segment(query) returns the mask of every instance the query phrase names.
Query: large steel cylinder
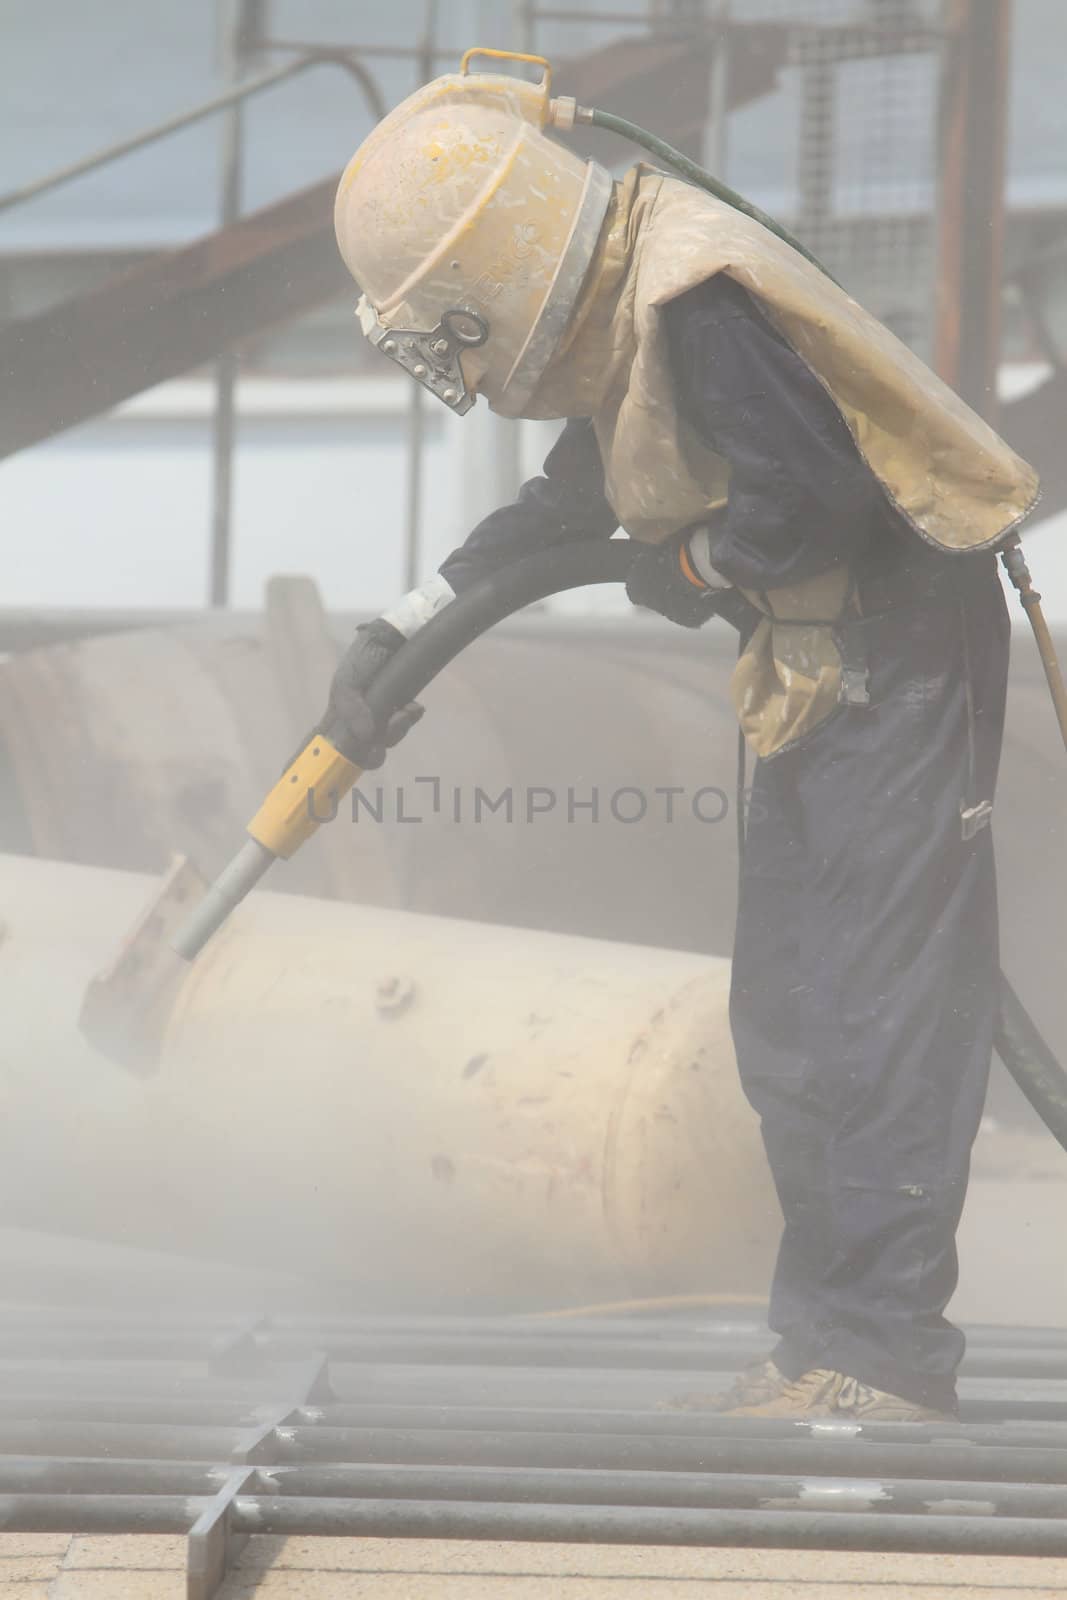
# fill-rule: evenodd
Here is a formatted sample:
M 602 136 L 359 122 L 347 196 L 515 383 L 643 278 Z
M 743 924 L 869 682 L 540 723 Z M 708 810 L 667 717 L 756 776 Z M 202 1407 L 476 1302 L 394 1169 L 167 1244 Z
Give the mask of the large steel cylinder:
M 694 632 L 643 619 L 591 624 L 542 618 L 509 623 L 466 650 L 427 691 L 424 721 L 359 788 L 378 811 L 350 811 L 271 877 L 272 887 L 407 910 L 728 954 L 732 944 L 737 872 L 733 791 L 737 735 L 726 691 L 734 645 L 725 624 Z M 307 594 L 277 588 L 265 620 L 204 617 L 181 627 L 79 639 L 18 653 L 0 664 L 0 846 L 91 865 L 162 871 L 172 850 L 185 851 L 210 875 L 220 870 L 283 761 L 318 713 L 335 646 L 351 628 L 339 626 L 333 642 Z M 1064 829 L 1067 770 L 1039 663 L 1025 631 L 1014 640 L 1008 723 L 994 818 L 1001 896 L 1001 948 L 1004 968 L 1059 1056 L 1067 1056 L 1067 987 L 1060 982 L 1059 912 L 1067 887 Z M 1007 1073 L 995 1069 L 989 1106 L 996 1116 L 1037 1123 Z M 511 792 L 514 813 L 478 809 L 480 791 L 494 799 Z
M 99 1056 L 75 1029 L 86 982 L 109 959 L 154 885 L 143 876 L 15 857 L 0 857 L 0 883 L 7 929 L 0 951 L 6 1143 L 0 1183 L 8 1221 L 284 1268 L 359 1285 L 373 1305 L 523 1307 L 678 1292 L 762 1293 L 780 1225 L 754 1119 L 738 1087 L 726 1015 L 728 963 L 704 956 L 258 892 L 183 977 L 167 1016 L 156 1075 L 137 1079 Z

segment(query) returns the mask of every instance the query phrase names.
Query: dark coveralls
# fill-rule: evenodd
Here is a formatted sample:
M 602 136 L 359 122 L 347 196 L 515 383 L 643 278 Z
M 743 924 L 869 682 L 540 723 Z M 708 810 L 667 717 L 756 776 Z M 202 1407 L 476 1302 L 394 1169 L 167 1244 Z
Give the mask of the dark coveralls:
M 1002 736 L 1009 626 L 993 554 L 944 554 L 921 540 L 892 508 L 823 387 L 736 283 L 717 277 L 667 305 L 663 312 L 679 411 L 731 468 L 729 502 L 715 523 L 711 559 L 729 581 L 755 591 L 800 582 L 841 561 L 852 565 L 863 617 L 846 625 L 846 647 L 868 668 L 869 705 L 846 705 L 797 744 L 755 765 L 741 880 L 730 1011 L 742 1084 L 757 1113 L 785 1221 L 768 1318 L 780 1341 L 773 1358 L 788 1377 L 826 1367 L 923 1404 L 951 1409 L 964 1336 L 942 1316 L 957 1281 L 955 1238 L 990 1065 L 999 969 L 994 863 L 988 826 L 965 839 L 960 810 L 992 799 Z M 617 529 L 591 424 L 573 419 L 517 502 L 488 516 L 440 568 L 457 592 L 495 566 L 553 544 L 611 535 Z

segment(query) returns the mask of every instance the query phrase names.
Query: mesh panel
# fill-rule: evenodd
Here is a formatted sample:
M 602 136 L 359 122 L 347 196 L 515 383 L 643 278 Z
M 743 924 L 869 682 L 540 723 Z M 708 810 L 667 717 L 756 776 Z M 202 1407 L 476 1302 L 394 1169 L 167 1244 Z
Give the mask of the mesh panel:
M 739 24 L 770 24 L 789 29 L 779 88 L 731 112 L 723 140 L 710 139 L 704 149 L 728 180 L 789 225 L 849 291 L 923 356 L 931 355 L 935 274 L 935 175 L 937 170 L 938 102 L 941 69 L 940 0 L 649 0 L 645 9 L 635 5 L 633 28 L 620 20 L 630 6 L 605 2 L 574 9 L 589 22 L 601 11 L 605 22 L 593 30 L 600 47 L 621 36 L 640 37 L 644 31 L 719 35 L 724 14 Z M 556 7 L 538 30 L 538 42 L 563 54 L 575 35 Z
M 796 123 L 779 131 L 792 141 L 795 159 L 787 206 L 796 232 L 850 292 L 921 354 L 930 354 L 935 265 L 934 217 L 941 45 L 937 4 L 894 0 L 736 0 L 731 11 L 737 21 L 791 24 L 787 95 Z

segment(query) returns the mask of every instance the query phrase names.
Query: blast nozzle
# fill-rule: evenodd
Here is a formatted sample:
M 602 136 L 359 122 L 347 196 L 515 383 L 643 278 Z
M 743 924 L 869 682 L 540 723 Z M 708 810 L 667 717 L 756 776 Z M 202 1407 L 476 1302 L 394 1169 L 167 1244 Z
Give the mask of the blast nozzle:
M 259 882 L 276 859 L 275 855 L 251 837 L 208 889 L 202 900 L 184 924 L 179 929 L 172 942 L 172 948 L 186 961 L 193 961 L 207 942 L 244 898 Z

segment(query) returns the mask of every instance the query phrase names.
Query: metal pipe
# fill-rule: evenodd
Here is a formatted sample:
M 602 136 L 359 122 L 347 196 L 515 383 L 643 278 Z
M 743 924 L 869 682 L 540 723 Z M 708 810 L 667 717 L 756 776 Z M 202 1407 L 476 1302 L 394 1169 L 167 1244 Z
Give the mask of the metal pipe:
M 819 1438 L 746 1438 L 742 1436 L 694 1437 L 666 1434 L 650 1437 L 623 1434 L 598 1437 L 565 1433 L 514 1434 L 490 1431 L 371 1429 L 296 1426 L 277 1429 L 277 1461 L 288 1463 L 339 1460 L 370 1463 L 482 1467 L 528 1467 L 776 1473 L 789 1470 L 802 1475 L 832 1473 L 836 1476 L 940 1477 L 969 1481 L 998 1478 L 1049 1484 L 1067 1483 L 1067 1454 L 1060 1448 L 978 1450 L 964 1437 L 946 1441 L 933 1432 L 928 1443 L 889 1444 L 829 1433 Z
M 700 1437 L 821 1438 L 820 1425 L 738 1422 L 700 1409 L 700 1397 L 721 1390 L 731 1373 L 706 1371 L 686 1379 L 673 1370 L 598 1374 L 593 1353 L 583 1369 L 554 1373 L 517 1368 L 468 1366 L 451 1369 L 446 1378 L 438 1368 L 383 1363 L 335 1365 L 343 1380 L 347 1412 L 318 1407 L 304 1419 L 340 1425 L 422 1427 L 422 1412 L 405 1410 L 411 1395 L 420 1395 L 431 1409 L 429 1428 L 486 1429 L 527 1427 L 571 1435 L 640 1432 L 691 1433 Z M 200 1374 L 193 1363 L 155 1362 L 146 1376 L 179 1387 L 192 1409 L 187 1420 L 166 1409 L 154 1415 L 142 1378 L 136 1386 L 116 1374 L 103 1389 L 91 1364 L 52 1363 L 56 1402 L 40 1413 L 13 1397 L 0 1408 L 0 1415 L 13 1425 L 44 1420 L 64 1422 L 76 1415 L 91 1423 L 113 1400 L 119 1408 L 113 1419 L 132 1422 L 170 1420 L 252 1427 L 262 1415 L 215 1408 L 218 1379 Z M 1067 1434 L 1067 1400 L 1048 1400 L 1046 1381 L 989 1384 L 984 1393 L 973 1381 L 964 1381 L 964 1422 L 939 1424 L 935 1434 L 940 1440 L 988 1443 L 1008 1448 L 1062 1445 Z M 929 1427 L 907 1424 L 863 1424 L 863 1439 L 872 1442 L 929 1442 Z M 28 1359 L 3 1364 L 7 1385 L 34 1389 L 42 1384 L 40 1364 Z M 69 1392 L 80 1409 L 69 1413 L 60 1401 Z M 128 1355 L 105 1358 L 132 1371 Z M 77 1399 L 89 1386 L 91 1403 Z M 143 1400 L 147 1416 L 131 1408 Z
M 537 10 L 530 0 L 514 0 L 512 20 L 512 29 L 515 40 L 515 48 L 520 52 L 527 54 L 536 54 Z
M 958 1480 L 739 1474 L 581 1470 L 553 1468 L 472 1469 L 452 1466 L 426 1467 L 332 1464 L 257 1470 L 256 1492 L 276 1497 L 481 1500 L 540 1504 L 702 1507 L 706 1509 L 764 1509 L 769 1501 L 798 1509 L 854 1512 L 867 1508 L 885 1513 L 937 1514 L 935 1507 L 948 1501 L 975 1508 L 968 1515 L 1067 1516 L 1067 1487 Z
M 196 1331 L 131 1329 L 128 1333 L 120 1325 L 107 1328 L 84 1327 L 68 1331 L 43 1330 L 36 1339 L 31 1329 L 0 1330 L 0 1362 L 27 1357 L 65 1359 L 136 1359 L 144 1356 L 155 1360 L 184 1361 L 209 1361 L 223 1344 L 218 1338 Z M 288 1350 L 295 1347 L 290 1339 L 283 1347 Z M 300 1352 L 306 1352 L 307 1345 L 299 1345 Z
M 1067 1517 L 1067 1486 L 974 1479 L 897 1478 L 869 1475 L 844 1478 L 824 1472 L 801 1475 L 519 1467 L 485 1468 L 328 1462 L 281 1466 L 266 1464 L 255 1469 L 254 1492 L 271 1497 L 484 1500 L 584 1505 L 674 1506 L 762 1509 L 769 1500 L 814 1510 L 858 1510 L 868 1506 L 886 1513 L 937 1514 L 935 1507 L 949 1501 L 975 1508 L 970 1514 Z M 25 1456 L 0 1460 L 0 1494 L 54 1495 L 211 1497 L 223 1487 L 229 1475 L 229 1465 L 142 1460 L 38 1458 Z
M 128 1382 L 120 1389 L 117 1382 L 113 1394 L 94 1393 L 90 1399 L 78 1394 L 68 1396 L 54 1392 L 42 1393 L 27 1392 L 0 1396 L 0 1427 L 5 1421 L 79 1423 L 94 1426 L 101 1423 L 166 1424 L 177 1426 L 201 1426 L 247 1431 L 263 1424 L 263 1411 L 255 1402 L 227 1401 L 202 1397 L 196 1393 L 164 1397 L 154 1395 L 130 1398 Z
M 946 0 L 947 41 L 941 88 L 939 174 L 939 193 L 935 213 L 938 255 L 935 306 L 935 369 L 975 411 L 993 423 L 997 412 L 996 375 L 999 361 L 1004 219 L 1004 156 L 1012 0 Z
M 358 80 L 373 114 L 379 120 L 385 115 L 386 108 L 375 79 L 352 53 L 320 49 L 302 59 L 251 78 L 129 138 L 118 141 L 64 167 L 0 196 L 0 212 L 33 199 L 85 174 L 183 129 L 238 102 L 244 101 L 310 69 L 322 65 L 338 65 Z
M 212 499 L 208 604 L 214 607 L 226 606 L 229 597 L 231 541 L 233 456 L 235 433 L 236 390 L 239 362 L 235 350 L 226 350 L 215 363 L 215 399 L 212 436 Z M 243 124 L 242 101 L 234 99 L 224 112 L 220 156 L 219 228 L 227 228 L 239 218 L 241 208 Z M 243 75 L 244 62 L 241 41 L 248 37 L 248 0 L 219 0 L 224 74 L 235 88 Z
M 291 1424 L 346 1430 L 528 1434 L 548 1433 L 588 1440 L 604 1436 L 685 1437 L 701 1440 L 730 1439 L 826 1442 L 820 1424 L 782 1422 L 770 1419 L 737 1419 L 699 1410 L 577 1409 L 565 1406 L 555 1396 L 552 1403 L 534 1406 L 488 1406 L 441 1403 L 433 1398 L 423 1403 L 343 1402 L 292 1406 Z M 73 1454 L 86 1454 L 81 1445 L 95 1442 L 95 1429 L 121 1425 L 180 1428 L 208 1428 L 217 1439 L 227 1429 L 242 1433 L 264 1426 L 264 1408 L 249 1403 L 221 1402 L 211 1397 L 211 1390 L 189 1392 L 186 1380 L 182 1382 L 183 1398 L 128 1396 L 128 1384 L 110 1394 L 11 1394 L 0 1401 L 0 1428 L 9 1425 L 14 1432 L 40 1424 L 62 1427 L 74 1439 Z M 1011 1423 L 937 1425 L 936 1441 L 1007 1450 L 1023 1448 L 1063 1448 L 1067 1442 L 1067 1426 L 1062 1422 L 1024 1421 Z M 922 1424 L 867 1424 L 857 1438 L 865 1444 L 931 1444 L 930 1428 Z
M 752 1359 L 754 1353 L 750 1345 L 716 1346 L 714 1352 L 701 1340 L 649 1342 L 637 1340 L 545 1340 L 520 1334 L 480 1337 L 474 1332 L 451 1338 L 398 1331 L 391 1334 L 338 1333 L 330 1342 L 331 1359 L 340 1362 L 377 1362 L 439 1366 L 457 1365 L 571 1367 L 593 1364 L 602 1369 L 716 1371 L 729 1370 Z M 293 1348 L 295 1343 L 276 1336 L 270 1343 L 281 1355 Z M 1067 1377 L 1067 1359 L 1061 1363 L 1063 1376 Z
M 1067 1553 L 1067 1531 L 1061 1518 L 891 1514 L 821 1514 L 822 1509 L 770 1511 L 661 1506 L 484 1503 L 473 1505 L 459 1501 L 258 1497 L 242 1494 L 233 1499 L 230 1530 L 239 1534 L 413 1538 L 463 1538 L 549 1542 L 873 1550 L 927 1553 L 1062 1557 Z M 19 1495 L 0 1495 L 0 1528 L 6 1532 L 57 1531 L 76 1533 L 188 1533 L 207 1505 L 204 1499 L 154 1495 Z M 843 1501 L 850 1486 L 840 1485 Z
M 214 930 L 226 920 L 232 911 L 260 881 L 276 859 L 272 853 L 250 837 L 206 891 L 204 897 L 182 925 L 174 942 L 174 951 L 186 960 L 192 960 Z
M 705 168 L 725 181 L 727 171 L 729 92 L 731 41 L 730 16 L 732 0 L 719 0 L 714 13 L 715 31 L 712 60 L 708 80 L 708 117 L 706 122 L 704 148 L 702 154 Z
M 423 390 L 421 384 L 413 383 L 410 387 L 408 414 L 405 538 L 404 545 L 404 591 L 415 587 L 419 579 L 423 449 L 425 433 L 424 422 Z
M 65 1495 L 114 1495 L 212 1497 L 225 1485 L 231 1469 L 226 1465 L 162 1461 L 20 1456 L 0 1459 L 0 1494 Z
M 420 566 L 421 515 L 425 436 L 425 417 L 422 386 L 416 383 L 410 386 L 408 426 L 407 492 L 404 571 L 404 590 L 415 588 L 421 575 Z M 417 88 L 429 82 L 433 75 L 435 60 L 434 38 L 436 33 L 437 11 L 436 0 L 425 0 L 423 29 L 417 52 Z
M 617 1317 L 534 1311 L 478 1315 L 373 1313 L 357 1317 L 282 1313 L 269 1319 L 271 1334 L 312 1336 L 317 1340 L 366 1333 L 383 1337 L 400 1334 L 507 1336 L 518 1335 L 543 1341 L 546 1348 L 561 1339 L 599 1342 L 630 1341 L 638 1335 L 649 1340 L 675 1340 L 684 1332 L 716 1346 L 724 1342 L 728 1348 L 762 1353 L 766 1348 L 768 1337 L 765 1324 L 756 1320 L 682 1319 L 675 1317 Z M 1014 1330 L 985 1329 L 968 1329 L 968 1341 L 980 1342 L 985 1332 L 995 1333 L 1005 1345 L 1013 1340 Z M 1045 1333 L 1045 1343 L 1056 1338 L 1056 1330 Z M 1067 1332 L 1062 1337 L 1062 1348 L 1067 1354 Z M 763 1307 L 763 1300 L 754 1298 L 751 1303 Z
M 284 1312 L 270 1318 L 268 1330 L 271 1334 L 301 1333 L 319 1342 L 352 1333 L 462 1335 L 514 1335 L 545 1340 L 546 1344 L 562 1339 L 600 1342 L 616 1339 L 677 1340 L 681 1335 L 699 1339 L 711 1348 L 743 1349 L 760 1355 L 766 1351 L 768 1336 L 765 1323 L 752 1317 L 719 1316 L 707 1311 L 683 1316 L 649 1315 L 620 1317 L 602 1314 L 592 1308 L 587 1315 L 533 1312 L 477 1315 L 377 1313 L 354 1316 Z M 977 1349 L 998 1349 L 1014 1361 L 1013 1372 L 1023 1352 L 1047 1350 L 1067 1357 L 1067 1329 L 975 1324 L 966 1326 L 968 1357 Z
M 307 1351 L 309 1336 L 328 1349 L 333 1362 L 431 1366 L 447 1381 L 450 1369 L 469 1366 L 558 1368 L 594 1366 L 600 1372 L 697 1372 L 706 1377 L 728 1372 L 758 1357 L 766 1349 L 767 1337 L 716 1339 L 710 1332 L 694 1338 L 627 1339 L 620 1335 L 579 1337 L 566 1323 L 567 1337 L 536 1334 L 524 1326 L 509 1334 L 505 1325 L 482 1336 L 474 1325 L 451 1334 L 431 1331 L 421 1335 L 410 1323 L 364 1328 L 357 1326 L 324 1327 L 313 1323 L 307 1328 L 263 1327 L 255 1332 L 256 1351 L 275 1360 L 288 1360 Z M 32 1357 L 198 1361 L 211 1359 L 220 1348 L 220 1338 L 209 1330 L 104 1326 L 82 1323 L 68 1330 L 34 1332 L 33 1327 L 0 1328 L 0 1361 Z M 966 1380 L 1067 1381 L 1067 1350 L 1038 1347 L 1029 1351 L 978 1345 L 969 1352 L 961 1373 Z
M 827 1549 L 1056 1557 L 1067 1555 L 1067 1530 L 1062 1519 L 1011 1516 L 879 1514 L 858 1511 L 822 1514 L 823 1509 L 770 1511 L 663 1506 L 481 1503 L 474 1506 L 460 1501 L 257 1497 L 243 1494 L 233 1500 L 229 1527 L 236 1534 L 476 1539 L 548 1542 Z M 203 1499 L 159 1495 L 18 1495 L 0 1495 L 0 1528 L 6 1532 L 55 1531 L 78 1533 L 188 1533 L 207 1506 Z M 842 1501 L 848 1500 L 850 1485 L 839 1485 Z M 864 1485 L 854 1501 L 862 1504 Z
M 632 24 L 646 29 L 652 20 L 646 13 L 617 11 L 585 10 L 550 8 L 546 9 L 531 7 L 529 12 L 530 18 L 534 21 L 548 21 L 606 25 L 613 24 Z
M 228 1461 L 248 1430 L 142 1424 L 95 1424 L 91 1427 L 63 1422 L 20 1422 L 5 1421 L 0 1424 L 0 1455 L 57 1456 L 83 1457 L 94 1454 L 129 1459 L 138 1458 L 187 1462 Z
M 482 1539 L 544 1542 L 856 1550 L 1060 1557 L 1067 1555 L 1067 1526 L 1058 1520 L 1045 1522 L 1029 1518 L 992 1518 L 972 1516 L 822 1515 L 816 1512 L 717 1511 L 690 1509 L 481 1504 L 433 1501 L 256 1499 L 241 1495 L 234 1500 L 230 1523 L 235 1532 L 287 1535 L 343 1535 L 356 1537 Z
M 377 45 L 362 43 L 358 46 L 360 56 L 393 60 L 407 60 L 420 59 L 424 54 L 424 47 L 421 43 L 411 46 Z M 320 52 L 322 47 L 314 42 L 270 37 L 263 41 L 262 49 L 273 52 L 295 52 L 304 54 Z M 434 60 L 454 63 L 461 60 L 466 44 L 453 46 L 435 46 L 432 52 Z
M 208 1502 L 187 1497 L 143 1495 L 14 1494 L 0 1496 L 0 1529 L 4 1532 L 42 1532 L 152 1534 L 187 1534 Z
M 418 1431 L 497 1432 L 511 1435 L 547 1433 L 586 1438 L 622 1435 L 794 1442 L 807 1439 L 823 1445 L 828 1435 L 820 1422 L 797 1422 L 757 1418 L 736 1418 L 707 1411 L 675 1409 L 578 1409 L 550 1404 L 523 1407 L 458 1405 L 436 1403 L 362 1403 L 349 1401 L 294 1408 L 292 1423 L 346 1429 Z M 1067 1427 L 1061 1422 L 944 1424 L 936 1428 L 936 1441 L 999 1449 L 1067 1447 Z M 856 1437 L 863 1444 L 931 1444 L 931 1431 L 927 1424 L 865 1423 Z
M 729 1371 L 679 1374 L 673 1370 L 599 1374 L 592 1363 L 579 1372 L 561 1372 L 557 1379 L 544 1372 L 518 1368 L 456 1367 L 446 1381 L 438 1369 L 409 1365 L 340 1368 L 348 1400 L 402 1403 L 415 1394 L 434 1403 L 477 1406 L 486 1404 L 538 1407 L 550 1396 L 555 1407 L 579 1410 L 594 1406 L 623 1411 L 633 1408 L 683 1410 L 707 1406 L 709 1396 L 722 1390 L 733 1373 Z M 946 1428 L 1003 1427 L 1012 1419 L 1025 1426 L 1058 1427 L 1067 1421 L 1067 1399 L 1049 1400 L 1045 1379 L 1026 1384 L 966 1382 L 962 1384 L 961 1421 L 942 1425 Z M 893 1424 L 892 1440 L 900 1439 L 899 1425 Z M 563 1421 L 560 1431 L 573 1431 L 573 1424 Z M 928 1430 L 914 1437 L 928 1438 Z M 685 1397 L 696 1396 L 691 1405 Z
M 472 1330 L 451 1336 L 396 1329 L 392 1331 L 336 1331 L 328 1341 L 333 1361 L 382 1362 L 396 1364 L 570 1367 L 594 1365 L 600 1370 L 609 1369 L 719 1372 L 732 1370 L 766 1351 L 767 1335 L 751 1342 L 738 1340 L 722 1342 L 703 1337 L 655 1339 L 543 1338 L 523 1332 L 480 1335 Z M 969 1379 L 1002 1378 L 1067 1380 L 1067 1350 L 1034 1352 L 1022 1357 L 1009 1349 L 971 1352 L 963 1374 Z M 267 1348 L 281 1356 L 301 1347 L 299 1335 L 287 1337 L 282 1330 L 265 1335 Z M 0 1354 L 6 1346 L 0 1334 Z

